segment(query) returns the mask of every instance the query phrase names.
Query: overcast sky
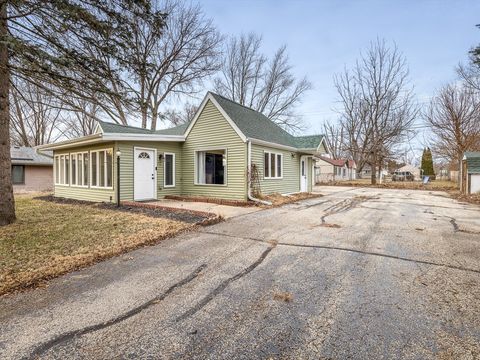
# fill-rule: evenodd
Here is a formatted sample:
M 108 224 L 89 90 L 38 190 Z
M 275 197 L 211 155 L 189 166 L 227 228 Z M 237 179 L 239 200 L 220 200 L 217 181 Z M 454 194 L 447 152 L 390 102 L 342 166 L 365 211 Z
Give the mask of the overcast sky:
M 331 1 L 227 0 L 203 0 L 201 3 L 207 15 L 211 17 L 222 33 L 232 35 L 254 31 L 263 36 L 265 53 L 270 55 L 283 44 L 287 45 L 289 56 L 295 72 L 299 76 L 306 75 L 314 87 L 305 97 L 299 111 L 309 125 L 308 133 L 320 132 L 320 123 L 326 119 L 336 119 L 337 115 L 332 110 L 336 105 L 337 96 L 333 84 L 333 74 L 353 64 L 360 51 L 368 47 L 370 42 L 378 37 L 395 42 L 406 57 L 410 68 L 411 79 L 420 102 L 426 102 L 439 86 L 456 78 L 454 68 L 460 62 L 466 62 L 468 49 L 480 42 L 480 30 L 474 26 L 480 22 L 480 1 L 434 1 L 410 0 Z

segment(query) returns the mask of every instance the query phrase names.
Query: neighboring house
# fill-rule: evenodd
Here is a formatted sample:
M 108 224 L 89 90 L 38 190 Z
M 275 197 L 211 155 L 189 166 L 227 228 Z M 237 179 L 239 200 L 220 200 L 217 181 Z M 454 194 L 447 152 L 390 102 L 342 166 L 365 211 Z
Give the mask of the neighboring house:
M 372 173 L 371 166 L 367 164 L 366 166 L 365 164 L 360 174 L 360 176 L 362 179 L 366 179 L 371 178 Z M 385 169 L 383 168 L 379 171 L 377 168 L 377 172 L 376 176 L 378 179 L 379 172 L 382 177 L 388 175 L 388 171 Z
M 356 165 L 354 160 L 342 159 L 334 159 L 324 156 L 315 156 L 315 175 L 316 183 L 335 181 L 350 180 L 356 180 Z
M 407 164 L 395 170 L 395 172 L 409 172 L 414 176 L 414 180 L 421 180 L 421 172 L 419 168 L 409 164 Z
M 461 188 L 462 192 L 468 194 L 480 193 L 480 152 L 465 152 L 462 162 L 462 167 Z
M 118 154 L 120 165 L 120 200 L 143 200 L 158 199 L 168 195 L 198 196 L 240 200 L 247 200 L 251 191 L 251 185 L 248 180 L 248 169 L 252 169 L 255 178 L 254 185 L 263 194 L 278 193 L 282 194 L 311 191 L 313 182 L 313 154 L 326 152 L 325 138 L 321 135 L 294 137 L 260 113 L 210 92 L 205 97 L 192 121 L 188 124 L 157 131 L 103 122 L 99 122 L 94 135 L 47 145 L 42 148 L 54 151 L 55 175 L 55 196 L 103 202 L 116 201 Z
M 19 147 L 15 146 L 10 148 L 12 168 L 11 169 L 11 176 L 14 192 L 29 191 L 45 191 L 53 189 L 53 161 L 52 152 L 38 153 L 36 149 L 28 147 Z

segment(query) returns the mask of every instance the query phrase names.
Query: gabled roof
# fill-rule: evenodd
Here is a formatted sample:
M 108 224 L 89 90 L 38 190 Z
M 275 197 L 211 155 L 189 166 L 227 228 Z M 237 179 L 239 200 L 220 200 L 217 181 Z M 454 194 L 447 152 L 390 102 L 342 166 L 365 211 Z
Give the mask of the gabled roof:
M 478 172 L 480 175 L 480 152 L 465 152 L 464 155 L 464 159 L 466 160 L 467 164 L 467 173 L 473 173 L 477 174 Z
M 48 165 L 53 166 L 53 153 L 47 151 L 42 154 L 38 153 L 35 148 L 14 146 L 10 148 L 11 159 L 12 165 L 37 165 L 35 166 L 44 165 Z
M 248 138 L 262 140 L 268 142 L 300 149 L 317 149 L 323 140 L 323 135 L 317 135 L 301 136 L 295 137 L 283 129 L 263 114 L 257 111 L 214 93 L 210 92 L 209 93 L 243 134 Z
M 105 134 L 111 133 L 120 134 L 145 134 L 154 135 L 158 134 L 163 135 L 183 135 L 188 125 L 189 124 L 184 124 L 171 128 L 153 131 L 153 130 L 136 127 L 130 126 L 111 123 L 97 120 L 97 122 L 102 130 Z

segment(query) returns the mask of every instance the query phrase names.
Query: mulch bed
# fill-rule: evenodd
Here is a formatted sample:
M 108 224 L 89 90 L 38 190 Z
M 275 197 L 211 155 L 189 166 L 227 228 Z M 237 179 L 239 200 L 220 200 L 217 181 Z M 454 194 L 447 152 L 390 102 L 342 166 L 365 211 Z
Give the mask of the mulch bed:
M 133 202 L 128 202 L 122 201 L 120 208 L 114 203 L 101 203 L 57 197 L 50 195 L 43 196 L 35 197 L 35 199 L 62 204 L 95 206 L 100 208 L 140 214 L 147 216 L 158 218 L 162 218 L 179 221 L 191 224 L 208 225 L 218 222 L 217 220 L 218 216 L 216 214 L 192 210 L 179 209 L 167 207 L 163 207 L 147 203 Z

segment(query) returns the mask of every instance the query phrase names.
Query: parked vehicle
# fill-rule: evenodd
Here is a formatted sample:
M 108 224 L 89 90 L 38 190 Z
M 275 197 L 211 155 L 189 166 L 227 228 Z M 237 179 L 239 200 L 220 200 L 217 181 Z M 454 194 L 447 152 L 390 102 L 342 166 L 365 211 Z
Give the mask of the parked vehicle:
M 414 181 L 414 176 L 411 172 L 407 171 L 397 171 L 393 173 L 392 178 L 393 181 Z

